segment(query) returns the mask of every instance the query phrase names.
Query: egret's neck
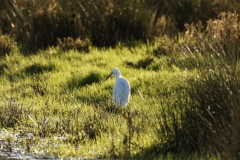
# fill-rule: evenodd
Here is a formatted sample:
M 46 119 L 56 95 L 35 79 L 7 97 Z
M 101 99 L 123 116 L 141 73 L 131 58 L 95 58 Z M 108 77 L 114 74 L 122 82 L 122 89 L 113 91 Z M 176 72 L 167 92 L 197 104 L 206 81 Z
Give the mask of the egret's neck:
M 116 81 L 117 79 L 122 77 L 121 74 L 117 74 L 116 77 Z

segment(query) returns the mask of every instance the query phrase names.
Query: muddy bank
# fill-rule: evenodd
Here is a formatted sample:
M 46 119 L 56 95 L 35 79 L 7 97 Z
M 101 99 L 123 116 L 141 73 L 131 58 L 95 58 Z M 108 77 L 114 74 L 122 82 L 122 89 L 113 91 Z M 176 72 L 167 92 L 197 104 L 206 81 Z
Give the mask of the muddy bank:
M 42 159 L 65 160 L 72 159 L 70 160 L 84 159 L 88 159 L 90 158 L 82 157 L 60 157 L 52 155 L 46 155 L 46 154 L 36 150 L 35 153 L 30 152 L 28 146 L 24 147 L 20 143 L 24 140 L 22 139 L 26 140 L 26 137 L 23 136 L 19 133 L 15 133 L 10 131 L 4 130 L 0 130 L 0 159 L 17 160 L 29 160 Z M 95 159 L 91 159 L 91 160 L 95 160 L 99 158 L 93 158 Z M 35 154 L 38 153 L 40 154 Z

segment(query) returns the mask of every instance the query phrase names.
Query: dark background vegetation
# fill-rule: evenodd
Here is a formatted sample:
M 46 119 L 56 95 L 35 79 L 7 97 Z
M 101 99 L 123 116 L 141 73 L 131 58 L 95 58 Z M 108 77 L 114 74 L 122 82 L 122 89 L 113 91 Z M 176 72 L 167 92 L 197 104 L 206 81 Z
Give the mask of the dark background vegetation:
M 240 150 L 240 129 L 239 124 L 240 120 L 239 101 L 239 72 L 237 68 L 239 53 L 239 40 L 240 32 L 239 21 L 240 3 L 236 0 L 217 0 L 213 1 L 205 0 L 103 0 L 96 1 L 92 0 L 48 0 L 43 2 L 39 0 L 2 0 L 0 3 L 0 9 L 1 15 L 0 19 L 1 35 L 0 39 L 1 49 L 1 56 L 9 52 L 12 43 L 15 42 L 26 52 L 32 52 L 52 46 L 58 46 L 65 50 L 74 49 L 88 51 L 90 45 L 101 47 L 114 46 L 119 42 L 129 44 L 133 41 L 152 42 L 157 38 L 166 35 L 173 39 L 178 39 L 180 34 L 185 36 L 186 40 L 190 39 L 186 44 L 187 48 L 190 53 L 197 51 L 206 55 L 205 69 L 202 69 L 199 74 L 201 78 L 198 80 L 189 80 L 189 84 L 190 88 L 181 88 L 181 92 L 180 96 L 186 96 L 190 95 L 190 98 L 185 98 L 179 97 L 179 101 L 175 103 L 176 107 L 170 106 L 164 110 L 159 114 L 165 121 L 171 123 L 163 123 L 158 131 L 161 135 L 165 135 L 169 138 L 165 145 L 157 144 L 144 151 L 146 155 L 150 153 L 158 151 L 162 153 L 169 151 L 176 153 L 183 153 L 182 151 L 205 153 L 211 151 L 221 153 L 224 158 L 237 157 Z M 218 61 L 217 66 L 206 53 L 211 53 Z M 179 117 L 180 117 L 181 126 L 179 126 Z M 212 68 L 212 72 L 208 71 Z
M 25 48 L 32 51 L 45 48 L 52 45 L 56 45 L 60 43 L 65 48 L 71 47 L 77 45 L 80 51 L 82 46 L 94 45 L 97 46 L 114 46 L 117 42 L 122 41 L 126 43 L 132 40 L 139 40 L 145 42 L 148 40 L 153 40 L 157 37 L 164 35 L 172 37 L 176 37 L 178 33 L 185 30 L 185 23 L 191 24 L 201 21 L 204 27 L 209 19 L 216 18 L 222 12 L 240 12 L 240 3 L 236 0 L 218 0 L 214 1 L 202 0 L 197 1 L 191 0 L 103 0 L 99 1 L 71 0 L 67 1 L 61 0 L 49 0 L 44 3 L 40 1 L 36 0 L 29 1 L 25 0 L 4 0 L 0 2 L 0 13 L 1 11 L 0 24 L 2 34 L 10 34 L 19 43 Z M 76 42 L 76 38 L 82 40 Z M 67 39 L 68 36 L 73 39 Z

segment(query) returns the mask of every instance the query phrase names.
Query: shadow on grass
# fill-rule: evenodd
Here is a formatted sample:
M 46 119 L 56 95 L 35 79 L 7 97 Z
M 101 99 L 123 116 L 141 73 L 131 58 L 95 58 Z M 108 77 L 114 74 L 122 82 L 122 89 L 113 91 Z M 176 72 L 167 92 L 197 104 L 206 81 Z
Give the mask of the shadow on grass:
M 74 89 L 83 87 L 87 85 L 92 85 L 93 83 L 97 83 L 101 81 L 102 77 L 101 74 L 95 71 L 90 72 L 87 76 L 82 77 L 82 75 L 73 75 L 69 81 L 68 79 L 67 85 L 68 89 L 72 90 Z
M 130 67 L 140 69 L 141 68 L 145 69 L 154 62 L 154 58 L 150 56 L 147 57 L 139 60 L 135 63 L 130 61 L 125 61 L 124 64 Z
M 34 64 L 32 65 L 31 65 L 25 68 L 25 72 L 28 74 L 32 75 L 37 74 L 41 74 L 45 72 L 50 72 L 56 70 L 56 66 L 53 64 Z

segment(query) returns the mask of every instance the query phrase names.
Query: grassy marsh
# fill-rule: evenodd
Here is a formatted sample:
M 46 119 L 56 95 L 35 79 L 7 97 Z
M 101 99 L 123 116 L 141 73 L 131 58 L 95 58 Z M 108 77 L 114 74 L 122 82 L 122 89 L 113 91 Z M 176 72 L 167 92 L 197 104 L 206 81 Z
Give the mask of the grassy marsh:
M 176 66 L 169 57 L 156 58 L 147 53 L 149 46 L 142 44 L 134 48 L 129 48 L 125 46 L 119 46 L 115 49 L 103 49 L 91 48 L 90 53 L 80 53 L 73 50 L 66 52 L 62 52 L 57 48 L 50 48 L 32 55 L 26 56 L 17 52 L 12 53 L 0 61 L 1 65 L 6 66 L 1 72 L 1 93 L 2 101 L 1 110 L 10 116 L 5 115 L 1 117 L 1 124 L 7 128 L 14 127 L 16 132 L 20 131 L 24 133 L 32 132 L 37 139 L 35 143 L 39 143 L 41 137 L 52 139 L 59 136 L 64 139 L 59 146 L 71 146 L 73 151 L 56 151 L 58 147 L 48 147 L 49 153 L 60 155 L 88 155 L 97 156 L 97 154 L 109 156 L 107 155 L 123 156 L 128 150 L 130 155 L 136 154 L 145 148 L 150 147 L 157 141 L 164 141 L 164 137 L 159 139 L 156 122 L 159 121 L 158 117 L 163 107 L 173 104 L 176 99 L 176 95 L 181 87 L 186 85 L 188 79 L 198 76 L 194 70 L 189 71 Z M 105 78 L 115 66 L 121 70 L 123 76 L 129 79 L 131 86 L 131 99 L 129 104 L 125 110 L 123 109 L 114 110 L 113 107 L 111 94 L 114 83 L 114 78 L 104 82 Z M 137 62 L 149 56 L 155 60 L 144 69 L 131 67 L 125 64 L 126 60 L 136 64 Z M 157 69 L 152 69 L 157 63 L 161 67 Z M 35 144 L 31 146 L 32 152 L 37 145 Z
M 87 53 L 74 50 L 64 51 L 58 47 L 53 47 L 27 55 L 16 50 L 5 56 L 0 61 L 0 95 L 1 99 L 0 112 L 5 114 L 0 115 L 0 123 L 2 127 L 21 135 L 21 145 L 29 152 L 36 154 L 47 154 L 61 156 L 77 156 L 90 158 L 95 157 L 107 158 L 136 159 L 144 158 L 159 159 L 171 158 L 188 159 L 197 158 L 208 159 L 218 159 L 230 157 L 238 157 L 239 149 L 239 129 L 238 125 L 239 119 L 239 63 L 235 56 L 239 53 L 237 49 L 228 53 L 227 42 L 220 42 L 226 45 L 224 51 L 219 42 L 215 44 L 215 40 L 201 41 L 195 40 L 200 37 L 195 36 L 190 43 L 187 38 L 172 40 L 166 38 L 160 39 L 152 43 L 136 43 L 134 47 L 119 43 L 115 48 L 100 48 L 90 47 Z M 131 87 L 131 96 L 127 109 L 115 108 L 112 102 L 112 90 L 114 83 L 114 78 L 104 81 L 106 77 L 115 66 L 119 68 L 123 76 L 129 80 Z M 0 137 L 6 139 L 11 143 L 13 138 L 9 137 Z

